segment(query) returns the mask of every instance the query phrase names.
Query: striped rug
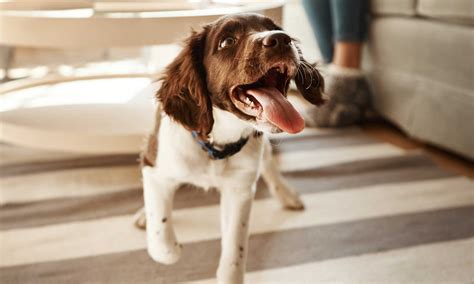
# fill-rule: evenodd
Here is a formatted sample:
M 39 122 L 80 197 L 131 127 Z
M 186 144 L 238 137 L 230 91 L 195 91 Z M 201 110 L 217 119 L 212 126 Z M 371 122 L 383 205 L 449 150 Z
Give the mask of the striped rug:
M 471 180 L 443 171 L 421 153 L 404 151 L 394 146 L 371 139 L 357 128 L 341 130 L 321 130 L 309 129 L 299 135 L 272 138 L 276 156 L 287 179 L 302 195 L 307 210 L 299 212 L 282 210 L 260 182 L 252 213 L 247 283 L 468 283 L 474 281 L 474 184 Z M 155 263 L 147 256 L 145 249 L 145 233 L 132 225 L 132 215 L 143 205 L 140 178 L 135 154 L 90 156 L 32 150 L 3 144 L 0 148 L 0 283 L 165 283 L 195 281 L 213 283 L 220 250 L 218 193 L 207 193 L 191 188 L 183 188 L 178 191 L 175 201 L 174 219 L 178 238 L 184 245 L 183 257 L 176 265 L 166 266 Z

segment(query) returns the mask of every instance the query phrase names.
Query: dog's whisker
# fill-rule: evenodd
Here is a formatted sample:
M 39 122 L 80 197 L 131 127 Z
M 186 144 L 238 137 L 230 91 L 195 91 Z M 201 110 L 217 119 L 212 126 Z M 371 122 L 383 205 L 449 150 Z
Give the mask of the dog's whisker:
M 305 65 L 305 61 L 302 61 L 302 66 L 301 64 L 302 69 L 302 73 L 304 74 L 303 82 L 306 82 L 309 76 L 307 71 L 307 66 Z M 309 84 L 305 89 L 309 89 L 311 85 L 311 81 L 310 79 Z
M 315 68 L 310 64 L 304 61 L 302 61 L 301 64 L 303 67 L 305 71 L 305 75 L 307 73 L 309 73 L 310 79 L 309 85 L 305 88 L 308 89 L 313 85 L 313 83 L 314 79 L 317 79 L 317 86 L 315 87 L 319 87 L 320 83 L 320 79 L 321 80 L 317 71 L 315 72 Z M 317 77 L 315 78 L 313 77 L 313 73 L 315 73 Z
M 312 75 L 313 73 L 316 74 L 317 83 L 316 87 L 319 87 L 320 85 L 321 80 L 319 72 L 317 72 L 315 66 L 311 65 L 308 63 L 306 63 L 309 69 L 310 67 Z

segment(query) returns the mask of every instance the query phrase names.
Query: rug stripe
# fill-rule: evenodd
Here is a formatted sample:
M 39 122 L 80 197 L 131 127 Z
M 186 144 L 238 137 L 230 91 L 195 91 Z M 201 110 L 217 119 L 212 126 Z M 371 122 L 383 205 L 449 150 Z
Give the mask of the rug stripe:
M 29 163 L 47 160 L 56 160 L 77 158 L 85 155 L 83 154 L 74 153 L 70 153 L 55 151 L 49 151 L 30 148 L 16 146 L 9 144 L 0 143 L 0 169 L 3 169 L 3 167 L 13 164 Z
M 279 164 L 282 171 L 298 171 L 312 169 L 323 166 L 334 165 L 347 162 L 374 158 L 391 157 L 406 154 L 405 151 L 389 144 L 382 143 L 378 144 L 362 145 L 357 145 L 346 147 L 338 147 L 313 151 L 302 151 L 287 153 L 281 153 L 274 155 Z
M 352 221 L 360 219 L 461 206 L 474 204 L 473 183 L 465 178 L 458 177 L 441 180 L 414 182 L 386 185 L 378 185 L 364 188 L 312 194 L 306 195 L 304 199 L 307 210 L 300 212 L 285 211 L 280 209 L 276 201 L 272 199 L 257 200 L 252 212 L 251 233 L 259 233 Z M 1 266 L 65 259 L 101 254 L 132 250 L 145 247 L 144 233 L 132 227 L 132 216 L 127 215 L 87 221 L 24 229 L 17 229 L 0 232 L 0 242 L 4 248 L 2 251 Z M 175 227 L 180 240 L 185 243 L 205 240 L 219 237 L 219 207 L 215 205 L 174 211 Z M 271 212 L 273 218 L 260 218 L 266 216 Z
M 85 192 L 82 186 L 74 188 L 68 188 L 67 192 L 61 187 L 50 185 L 55 180 L 50 178 L 50 172 L 42 173 L 34 173 L 36 174 L 5 177 L 1 178 L 1 182 L 0 193 L 2 197 L 0 199 L 3 204 L 13 202 L 17 200 L 27 201 L 31 197 L 39 196 L 35 200 L 40 200 L 39 195 L 51 198 L 57 198 L 67 196 L 83 196 Z M 327 149 L 316 149 L 303 152 L 309 155 L 321 157 L 320 159 L 314 159 L 309 161 L 305 161 L 305 168 L 302 168 L 299 163 L 293 163 L 285 166 L 283 170 L 288 171 L 300 170 L 337 164 L 332 162 L 331 157 L 327 152 L 331 152 L 335 158 L 338 158 L 340 163 L 346 163 L 363 159 L 359 154 L 353 155 L 350 154 L 346 157 L 340 156 L 336 153 L 332 152 Z M 87 166 L 79 164 L 74 170 L 68 168 L 72 171 L 62 170 L 54 173 L 58 179 L 66 184 L 70 177 L 74 177 L 74 171 L 80 169 L 79 173 L 88 173 L 87 178 L 94 178 L 94 169 L 98 169 L 97 175 L 103 175 L 103 167 L 107 165 L 101 165 L 102 161 L 93 159 L 88 163 L 95 163 L 95 168 L 81 168 Z M 372 144 L 365 145 L 366 149 L 373 152 L 369 158 L 379 158 L 396 156 L 396 154 L 401 155 L 400 151 L 394 151 L 392 146 L 385 144 Z M 110 184 L 100 184 L 96 192 L 98 194 L 109 192 L 118 187 L 112 182 L 117 178 L 112 178 Z M 358 151 L 360 146 L 357 145 L 333 148 L 345 154 Z M 300 157 L 302 152 L 284 152 L 277 155 L 288 160 L 294 160 L 293 156 Z M 138 169 L 138 164 L 134 161 L 130 168 L 133 169 L 132 176 Z M 104 178 L 96 175 L 95 180 L 103 180 Z M 53 165 L 57 171 L 61 163 L 60 161 L 59 164 Z M 32 187 L 30 184 L 35 184 L 40 188 Z M 19 190 L 13 186 L 21 186 Z M 382 149 L 389 149 L 387 153 Z M 120 169 L 124 166 L 118 167 L 121 165 L 115 165 Z M 94 181 L 93 179 L 89 179 L 90 183 Z M 136 181 L 142 182 L 141 178 Z M 124 187 L 118 189 L 123 191 Z M 71 161 L 66 161 L 72 165 Z M 136 165 L 136 169 L 132 167 Z M 113 170 L 112 166 L 109 170 Z
M 50 160 L 46 158 L 46 160 L 24 161 L 20 163 L 6 164 L 0 165 L 0 177 L 16 176 L 20 175 L 69 169 L 118 165 L 137 165 L 138 154 L 117 154 L 113 155 L 88 155 L 81 157 L 73 157 L 66 159 L 54 159 Z M 314 136 L 300 136 L 276 138 L 273 143 L 280 149 L 280 152 L 285 152 L 299 150 L 309 150 L 364 144 L 372 144 L 378 142 L 361 133 L 358 135 L 347 133 L 338 133 L 322 136 L 314 140 Z
M 349 133 L 354 134 L 359 134 L 364 132 L 358 127 L 356 125 L 355 127 L 337 128 L 311 128 L 307 127 L 301 132 L 297 134 L 290 134 L 285 132 L 276 134 L 269 134 L 268 136 L 273 139 L 291 139 L 305 137 L 311 137 L 316 138 L 328 136 L 335 136 L 349 134 Z
M 136 164 L 131 166 L 121 166 L 90 168 L 56 171 L 52 174 L 51 172 L 0 178 L 0 205 L 13 203 L 17 203 L 38 201 L 56 198 L 90 196 L 105 193 L 121 191 L 130 188 L 137 188 L 141 187 L 141 172 Z
M 329 136 L 319 137 L 315 138 L 311 136 L 309 137 L 294 137 L 290 139 L 274 139 L 270 140 L 272 145 L 274 153 L 311 150 L 318 149 L 340 147 L 352 145 L 363 145 L 380 143 L 379 141 L 375 140 L 368 136 L 362 133 L 358 135 L 350 134 L 340 134 L 336 136 Z
M 3 169 L 4 166 L 47 161 L 71 159 L 87 156 L 88 157 L 94 157 L 94 154 L 73 153 L 69 152 L 51 151 L 17 146 L 0 142 L 0 169 Z M 280 141 L 285 139 L 290 140 L 296 138 L 315 138 L 328 136 L 349 135 L 351 134 L 358 135 L 363 133 L 359 127 L 352 127 L 351 128 L 335 129 L 328 129 L 306 128 L 300 133 L 296 134 L 286 134 L 288 133 L 274 134 L 269 136 Z
M 246 279 L 247 283 L 356 283 L 470 283 L 474 277 L 472 251 L 474 247 L 474 238 L 443 242 L 388 251 L 372 253 L 360 256 L 354 256 L 280 268 L 246 273 Z M 216 283 L 214 279 L 195 282 L 197 284 Z M 415 265 L 421 261 L 422 259 L 423 265 Z
M 91 157 L 97 156 L 97 154 L 90 154 L 66 152 L 54 151 L 16 146 L 14 145 L 2 143 L 0 141 L 0 166 L 4 166 L 13 164 L 17 164 L 56 160 L 77 158 L 86 156 Z M 328 136 L 351 135 L 349 134 L 358 135 L 364 134 L 361 129 L 357 127 L 350 127 L 352 128 L 334 129 L 328 129 L 306 128 L 300 133 L 296 134 L 289 134 L 285 133 L 277 134 L 270 134 L 271 139 L 284 140 L 291 140 L 297 138 L 301 138 L 306 139 L 323 137 Z
M 359 161 L 349 166 L 345 164 L 328 167 L 313 171 L 295 172 L 287 176 L 288 182 L 302 194 L 344 189 L 354 189 L 373 185 L 446 178 L 454 175 L 443 171 L 436 167 L 427 159 L 423 156 L 416 155 L 412 157 L 397 157 L 385 159 L 376 159 L 365 161 Z M 36 226 L 41 226 L 128 214 L 132 214 L 139 208 L 143 206 L 143 199 L 140 184 L 134 188 L 124 191 L 81 197 L 58 198 L 28 203 L 10 204 L 0 207 L 0 230 Z M 215 191 L 206 192 L 190 186 L 185 186 L 176 193 L 174 207 L 178 209 L 219 204 L 219 194 Z M 268 198 L 270 195 L 263 182 L 259 182 L 256 199 Z M 112 170 L 111 175 L 116 176 Z
M 95 167 L 118 166 L 138 164 L 138 154 L 115 154 L 113 155 L 108 155 L 88 157 L 79 157 L 63 160 L 41 161 L 37 161 L 28 163 L 12 164 L 0 166 L 0 178 L 11 176 L 16 176 L 24 174 L 28 174 L 61 170 L 72 169 Z
M 425 244 L 469 238 L 474 235 L 474 206 L 469 206 L 417 213 L 391 216 L 327 225 L 293 229 L 278 232 L 262 233 L 251 236 L 249 244 L 249 256 L 247 268 L 250 272 L 354 256 L 382 252 Z M 220 252 L 218 239 L 186 244 L 181 259 L 176 265 L 166 266 L 155 263 L 149 258 L 144 250 L 140 250 L 52 262 L 40 263 L 0 269 L 0 280 L 5 283 L 66 283 L 102 282 L 113 283 L 160 283 L 160 281 L 175 282 L 205 279 L 214 277 Z M 35 249 L 30 247 L 30 253 L 35 254 Z

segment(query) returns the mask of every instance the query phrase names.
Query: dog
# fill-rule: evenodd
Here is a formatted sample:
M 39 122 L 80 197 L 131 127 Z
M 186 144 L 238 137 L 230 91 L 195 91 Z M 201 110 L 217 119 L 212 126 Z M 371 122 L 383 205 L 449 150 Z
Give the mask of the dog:
M 236 14 L 223 17 L 193 32 L 185 41 L 182 51 L 166 69 L 160 80 L 161 86 L 156 94 L 158 104 L 156 124 L 141 157 L 145 208 L 139 213 L 135 224 L 146 229 L 148 255 L 155 261 L 164 264 L 172 264 L 179 260 L 182 247 L 177 241 L 173 227 L 172 208 L 174 192 L 183 184 L 192 184 L 204 188 L 217 188 L 221 195 L 221 217 L 222 250 L 217 272 L 218 283 L 243 283 L 248 249 L 248 237 L 249 219 L 257 181 L 261 175 L 269 190 L 286 209 L 302 210 L 304 206 L 297 194 L 282 177 L 272 157 L 271 144 L 265 134 L 282 132 L 297 133 L 304 129 L 304 120 L 287 99 L 287 94 L 292 78 L 303 97 L 311 103 L 320 106 L 323 102 L 324 81 L 318 70 L 304 59 L 295 39 L 287 34 L 269 18 L 256 14 Z

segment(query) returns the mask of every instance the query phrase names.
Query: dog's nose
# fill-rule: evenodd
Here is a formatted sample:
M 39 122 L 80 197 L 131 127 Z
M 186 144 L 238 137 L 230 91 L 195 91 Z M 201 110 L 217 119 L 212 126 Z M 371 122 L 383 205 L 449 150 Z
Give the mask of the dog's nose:
M 264 37 L 262 43 L 264 47 L 269 48 L 276 48 L 282 46 L 286 46 L 290 44 L 291 40 L 291 38 L 285 33 L 281 31 L 275 31 L 270 33 Z

